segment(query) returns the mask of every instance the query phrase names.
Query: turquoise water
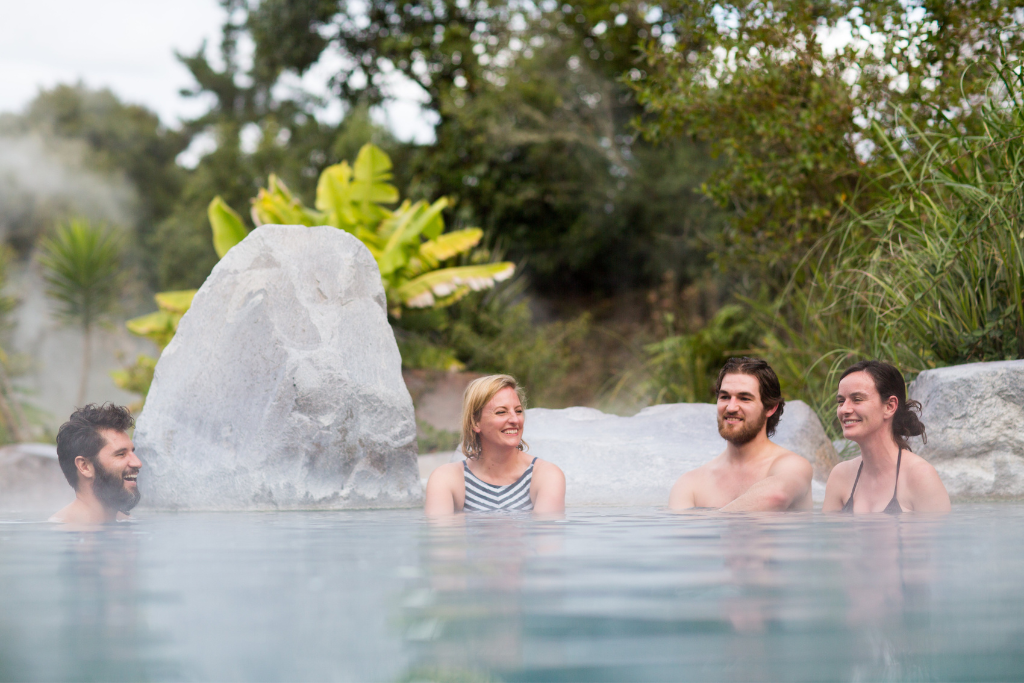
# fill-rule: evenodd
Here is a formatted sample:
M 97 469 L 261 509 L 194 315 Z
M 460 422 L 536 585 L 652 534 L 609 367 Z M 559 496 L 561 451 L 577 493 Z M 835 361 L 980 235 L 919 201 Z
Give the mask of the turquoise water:
M 826 516 L 820 514 L 674 515 L 655 509 L 596 509 L 571 511 L 564 521 L 537 521 L 528 517 L 476 516 L 443 526 L 426 523 L 418 511 L 232 514 L 136 514 L 137 520 L 102 532 L 72 532 L 8 518 L 0 523 L 0 680 L 420 681 L 865 680 L 1011 680 L 1024 678 L 1024 505 L 965 505 L 944 519 Z

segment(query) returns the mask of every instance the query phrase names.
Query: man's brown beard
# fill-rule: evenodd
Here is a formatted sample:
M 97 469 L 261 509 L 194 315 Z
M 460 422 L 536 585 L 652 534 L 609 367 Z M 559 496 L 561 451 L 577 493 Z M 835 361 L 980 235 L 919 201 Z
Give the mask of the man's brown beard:
M 744 419 L 743 423 L 738 427 L 736 432 L 731 434 L 725 433 L 729 430 L 722 416 L 718 416 L 718 429 L 720 434 L 724 439 L 737 446 L 741 446 L 753 440 L 760 432 L 765 425 L 767 420 L 767 411 L 762 409 L 759 418 L 754 422 Z
M 95 462 L 96 476 L 94 483 L 93 491 L 97 498 L 108 507 L 124 513 L 129 512 L 139 502 L 141 495 L 137 488 L 133 491 L 126 488 L 123 476 L 104 469 L 100 464 Z

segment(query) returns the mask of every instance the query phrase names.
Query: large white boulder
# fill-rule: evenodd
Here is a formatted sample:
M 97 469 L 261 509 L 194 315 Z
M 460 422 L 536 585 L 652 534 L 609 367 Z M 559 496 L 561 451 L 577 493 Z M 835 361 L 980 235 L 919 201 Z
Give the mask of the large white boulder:
M 528 409 L 524 433 L 530 453 L 557 464 L 566 474 L 566 505 L 667 505 L 671 486 L 682 474 L 703 464 L 723 451 L 726 444 L 717 431 L 716 406 L 712 404 L 665 404 L 650 407 L 631 417 L 612 416 L 591 408 L 577 407 L 559 410 Z M 801 401 L 787 402 L 773 441 L 801 455 L 817 466 L 835 460 L 834 450 L 814 412 Z
M 966 364 L 922 372 L 910 386 L 909 397 L 922 403 L 922 421 L 926 427 L 927 443 L 915 438 L 911 444 L 915 452 L 928 459 L 935 467 L 951 496 L 966 498 L 1012 498 L 1024 496 L 1024 360 Z
M 423 493 L 417 466 L 413 405 L 401 375 L 401 360 L 386 313 L 386 303 L 377 265 L 367 248 L 352 236 L 335 228 L 267 225 L 253 231 L 218 263 L 181 321 L 175 337 L 162 354 L 135 435 L 136 449 L 144 464 L 140 479 L 143 505 L 167 509 L 239 510 L 266 509 L 328 509 L 414 506 L 422 503 Z

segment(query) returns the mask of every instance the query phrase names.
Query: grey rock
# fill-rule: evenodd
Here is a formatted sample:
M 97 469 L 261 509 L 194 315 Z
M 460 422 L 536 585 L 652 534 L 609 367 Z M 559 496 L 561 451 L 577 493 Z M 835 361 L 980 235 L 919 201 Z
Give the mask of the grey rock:
M 45 512 L 48 516 L 71 502 L 75 495 L 60 469 L 57 459 L 56 447 L 50 444 L 25 443 L 0 447 L 0 512 Z
M 1024 496 L 1024 360 L 966 364 L 922 372 L 910 386 L 909 397 L 922 403 L 922 421 L 926 427 L 927 443 L 918 438 L 911 441 L 912 450 L 933 463 L 951 496 L 963 498 L 1014 498 Z
M 136 450 L 144 464 L 140 479 L 143 505 L 166 509 L 242 510 L 265 509 L 329 509 L 415 506 L 422 503 L 423 493 L 417 465 L 413 404 L 401 376 L 401 360 L 386 313 L 386 303 L 377 265 L 364 244 L 336 228 L 266 225 L 254 230 L 219 262 L 198 293 L 157 365 L 154 381 L 135 434 Z
M 528 409 L 524 433 L 530 453 L 558 465 L 566 475 L 566 505 L 666 505 L 672 485 L 685 472 L 700 466 L 724 450 L 726 442 L 718 435 L 715 406 L 711 404 L 666 404 L 646 408 L 633 417 L 610 415 L 591 408 L 577 407 L 559 410 Z M 818 459 L 829 461 L 836 456 L 817 417 L 807 405 L 799 401 L 788 402 L 773 441 L 818 465 Z

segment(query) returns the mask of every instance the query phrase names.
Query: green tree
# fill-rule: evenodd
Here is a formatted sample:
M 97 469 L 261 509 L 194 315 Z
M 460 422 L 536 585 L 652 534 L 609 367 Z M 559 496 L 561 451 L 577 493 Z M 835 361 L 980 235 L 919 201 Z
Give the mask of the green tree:
M 113 229 L 92 225 L 82 220 L 72 220 L 58 227 L 55 235 L 41 240 L 39 261 L 44 270 L 46 293 L 56 304 L 58 315 L 70 324 L 79 325 L 83 334 L 83 356 L 81 376 L 75 404 L 82 405 L 86 396 L 91 360 L 92 333 L 95 325 L 107 319 L 117 304 L 121 281 L 120 270 L 122 239 Z
M 729 214 L 729 229 L 721 232 L 717 257 L 732 271 L 752 270 L 779 291 L 810 247 L 849 210 L 862 213 L 882 198 L 888 172 L 921 151 L 903 135 L 907 127 L 924 131 L 978 131 L 978 103 L 996 94 L 987 90 L 1004 54 L 1013 64 L 1024 42 L 1024 28 L 1018 19 L 1019 3 L 1009 1 L 977 2 L 875 0 L 722 2 L 710 0 L 664 3 L 654 10 L 656 29 L 643 44 L 646 63 L 629 73 L 650 116 L 641 122 L 645 132 L 658 139 L 682 134 L 707 143 L 723 163 L 703 188 Z M 909 144 L 889 145 L 887 141 L 901 138 Z
M 372 106 L 387 99 L 389 75 L 397 72 L 421 86 L 435 122 L 435 143 L 408 147 L 409 158 L 395 167 L 410 170 L 395 183 L 413 198 L 448 196 L 451 223 L 480 225 L 514 260 L 525 259 L 536 286 L 561 295 L 571 291 L 607 293 L 652 283 L 670 266 L 682 274 L 702 270 L 705 250 L 697 234 L 718 229 L 711 205 L 696 194 L 708 162 L 704 148 L 682 141 L 658 149 L 635 137 L 629 121 L 641 112 L 630 88 L 618 80 L 637 58 L 631 46 L 648 34 L 645 13 L 640 6 L 611 10 L 586 2 L 553 6 L 514 2 L 394 2 L 375 0 L 359 7 L 332 0 L 299 3 L 267 0 L 255 3 L 228 3 L 242 19 L 225 27 L 226 36 L 248 31 L 256 46 L 247 93 L 270 93 L 281 74 L 306 72 L 329 47 L 350 57 L 330 83 L 346 107 Z M 233 89 L 225 75 L 205 77 L 209 88 Z M 307 190 L 285 178 L 296 193 L 308 198 Z M 234 104 L 250 102 L 248 94 L 231 99 Z M 208 65 L 193 72 L 215 73 Z M 305 106 L 296 99 L 288 107 Z

